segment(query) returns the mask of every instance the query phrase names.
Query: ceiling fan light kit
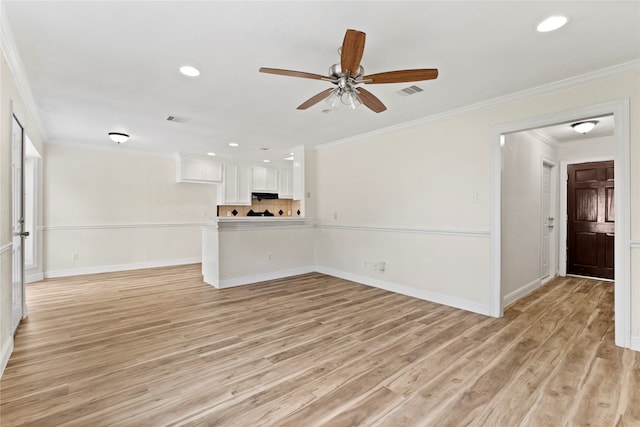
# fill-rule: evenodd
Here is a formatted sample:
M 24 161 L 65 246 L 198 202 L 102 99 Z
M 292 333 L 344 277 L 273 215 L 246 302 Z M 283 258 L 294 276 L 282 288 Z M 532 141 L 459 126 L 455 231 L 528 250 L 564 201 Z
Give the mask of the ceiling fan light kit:
M 270 68 L 260 68 L 259 72 L 327 81 L 337 86 L 335 88 L 326 90 L 315 95 L 296 108 L 300 110 L 304 110 L 325 99 L 333 111 L 341 104 L 345 104 L 349 109 L 356 109 L 359 105 L 363 104 L 374 112 L 379 113 L 386 110 L 386 106 L 373 94 L 358 85 L 363 84 L 376 84 L 409 82 L 436 79 L 438 75 L 438 69 L 423 69 L 401 70 L 365 75 L 364 67 L 360 64 L 364 49 L 366 34 L 360 31 L 349 29 L 346 33 L 340 51 L 341 59 L 340 63 L 331 65 L 328 76 L 304 72 Z

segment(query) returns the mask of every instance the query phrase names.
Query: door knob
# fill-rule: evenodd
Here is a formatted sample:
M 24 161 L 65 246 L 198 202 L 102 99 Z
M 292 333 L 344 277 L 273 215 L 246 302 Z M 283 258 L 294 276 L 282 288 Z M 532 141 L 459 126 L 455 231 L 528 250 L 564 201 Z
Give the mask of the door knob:
M 26 231 L 27 232 L 22 232 L 21 231 L 20 236 L 24 237 L 28 237 L 30 234 L 30 232 Z

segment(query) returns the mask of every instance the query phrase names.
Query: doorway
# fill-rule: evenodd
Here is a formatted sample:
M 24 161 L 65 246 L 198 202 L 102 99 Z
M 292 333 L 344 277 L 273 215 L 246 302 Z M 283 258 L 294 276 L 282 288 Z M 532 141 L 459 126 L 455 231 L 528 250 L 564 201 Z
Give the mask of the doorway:
M 567 274 L 593 277 L 614 280 L 615 214 L 615 193 L 614 165 L 613 161 L 574 164 L 568 164 L 567 169 L 567 265 L 566 270 Z
M 502 241 L 502 199 L 501 190 L 503 185 L 501 136 L 506 134 L 540 128 L 562 123 L 574 122 L 584 118 L 610 115 L 615 117 L 613 144 L 614 145 L 615 177 L 614 197 L 616 205 L 614 214 L 615 220 L 614 264 L 615 278 L 614 286 L 615 336 L 616 345 L 627 348 L 631 348 L 631 335 L 630 236 L 630 183 L 629 160 L 630 134 L 629 99 L 622 99 L 617 101 L 569 110 L 495 126 L 491 130 L 491 229 L 490 238 L 491 314 L 497 317 L 502 316 L 504 306 L 501 276 Z M 557 266 L 562 269 L 562 263 Z M 561 190 L 565 187 L 560 185 Z

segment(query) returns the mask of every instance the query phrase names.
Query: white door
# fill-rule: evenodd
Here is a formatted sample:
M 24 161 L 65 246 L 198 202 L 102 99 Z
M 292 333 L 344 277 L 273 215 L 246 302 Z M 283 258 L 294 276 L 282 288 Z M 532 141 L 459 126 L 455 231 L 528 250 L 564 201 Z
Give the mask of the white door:
M 25 312 L 24 305 L 24 268 L 23 239 L 25 238 L 24 227 L 23 169 L 24 163 L 23 153 L 24 149 L 23 128 L 15 117 L 13 117 L 12 126 L 12 268 L 12 320 L 11 329 L 13 334 L 16 329 Z
M 547 277 L 551 274 L 551 259 L 550 255 L 551 249 L 551 241 L 550 237 L 554 224 L 551 215 L 551 172 L 552 166 L 547 163 L 543 164 L 542 179 L 542 200 L 541 223 L 541 237 L 540 274 L 540 278 L 543 279 Z

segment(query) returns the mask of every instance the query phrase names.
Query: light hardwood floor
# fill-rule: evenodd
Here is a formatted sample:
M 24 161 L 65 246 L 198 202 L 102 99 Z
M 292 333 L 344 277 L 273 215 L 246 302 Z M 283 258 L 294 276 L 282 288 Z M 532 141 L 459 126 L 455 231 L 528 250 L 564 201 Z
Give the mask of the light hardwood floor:
M 48 426 L 220 426 L 227 425 L 250 426 L 484 426 L 640 426 L 640 354 L 613 345 L 613 283 L 573 278 L 557 279 L 510 306 L 499 320 L 317 274 L 311 274 L 220 291 L 201 282 L 200 265 L 195 265 L 49 280 L 28 286 L 29 318 L 20 326 L 12 356 L 1 380 L 0 424 L 4 427 L 19 425 Z

